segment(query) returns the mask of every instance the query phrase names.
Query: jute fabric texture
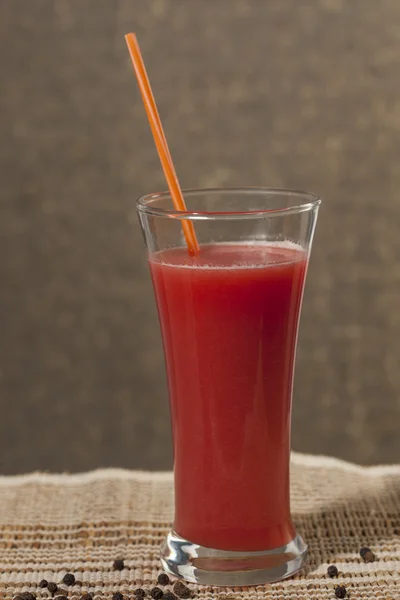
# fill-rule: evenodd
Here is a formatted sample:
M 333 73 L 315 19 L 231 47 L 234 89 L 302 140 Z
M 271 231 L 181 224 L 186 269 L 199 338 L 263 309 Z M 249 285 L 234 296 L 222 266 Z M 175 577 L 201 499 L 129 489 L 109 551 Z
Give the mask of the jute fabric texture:
M 38 585 L 42 579 L 55 582 L 68 593 L 68 598 L 77 599 L 85 592 L 91 592 L 94 598 L 109 599 L 118 591 L 132 599 L 135 588 L 142 587 L 149 590 L 153 587 L 160 572 L 159 547 L 171 524 L 173 516 L 173 473 L 144 472 L 106 469 L 75 475 L 54 475 L 37 473 L 21 476 L 0 477 L 0 599 L 10 599 L 25 591 L 35 592 L 38 599 L 50 597 L 49 592 Z M 279 583 L 251 588 L 214 588 L 189 585 L 195 598 L 225 600 L 235 599 L 312 600 L 335 599 L 335 585 L 344 585 L 351 600 L 400 599 L 400 466 L 361 467 L 329 458 L 292 454 L 291 507 L 298 530 L 309 544 L 308 566 L 296 577 Z M 361 546 L 369 546 L 377 557 L 373 563 L 365 563 L 359 555 Z M 69 587 L 62 584 L 62 578 L 68 571 L 73 573 L 79 583 Z M 329 564 L 335 564 L 340 572 L 337 579 L 330 579 L 326 573 Z M 112 569 L 115 558 L 124 558 L 124 569 L 119 571 Z

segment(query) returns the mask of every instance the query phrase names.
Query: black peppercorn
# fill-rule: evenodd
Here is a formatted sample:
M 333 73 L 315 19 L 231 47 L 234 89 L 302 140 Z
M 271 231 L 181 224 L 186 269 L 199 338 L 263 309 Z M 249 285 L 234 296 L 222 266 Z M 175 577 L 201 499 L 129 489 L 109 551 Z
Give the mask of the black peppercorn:
M 115 592 L 112 597 L 112 600 L 123 600 L 123 594 L 119 592 Z
M 338 577 L 338 570 L 336 566 L 334 565 L 330 565 L 327 570 L 327 573 L 329 577 L 333 578 Z
M 113 569 L 118 571 L 122 571 L 124 568 L 125 567 L 124 562 L 122 559 L 116 559 L 113 564 Z
M 68 573 L 64 575 L 63 580 L 62 580 L 65 585 L 70 586 L 74 585 L 75 583 L 75 577 L 72 573 Z
M 13 600 L 23 600 L 22 596 L 20 595 L 18 595 L 14 597 Z
M 158 576 L 157 581 L 159 585 L 165 586 L 169 584 L 170 582 L 169 576 L 165 573 L 160 573 Z
M 48 591 L 53 595 L 57 592 L 58 588 L 57 584 L 53 582 L 49 582 L 47 586 Z
M 134 596 L 136 596 L 138 598 L 143 598 L 147 595 L 146 594 L 145 590 L 141 588 L 137 588 L 134 592 Z
M 67 596 L 63 595 L 58 595 L 60 596 L 57 596 L 55 600 L 68 600 Z
M 168 591 L 164 593 L 163 600 L 177 600 L 177 596 L 172 592 L 170 591 Z
M 340 599 L 342 599 L 346 597 L 347 591 L 345 587 L 346 586 L 340 585 L 335 588 L 335 596 Z
M 372 562 L 375 560 L 375 556 L 371 549 L 367 547 L 362 547 L 360 550 L 360 555 L 363 560 L 367 563 Z
M 41 580 L 39 584 L 39 588 L 47 588 L 48 583 L 47 580 L 43 579 L 44 580 Z
M 191 597 L 191 592 L 189 588 L 182 582 L 178 581 L 174 584 L 173 589 L 174 592 L 179 598 L 186 599 Z
M 151 589 L 150 593 L 151 597 L 155 600 L 160 600 L 164 595 L 163 591 L 159 588 L 157 587 L 155 587 Z
M 36 600 L 36 595 L 30 592 L 25 592 L 21 594 L 21 598 L 24 600 Z

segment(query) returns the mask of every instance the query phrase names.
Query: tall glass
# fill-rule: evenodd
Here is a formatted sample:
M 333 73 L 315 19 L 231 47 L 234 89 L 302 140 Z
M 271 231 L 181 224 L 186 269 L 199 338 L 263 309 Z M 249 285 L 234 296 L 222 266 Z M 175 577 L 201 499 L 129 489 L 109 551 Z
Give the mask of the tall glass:
M 149 262 L 160 319 L 168 378 L 174 449 L 175 521 L 161 551 L 162 564 L 166 571 L 189 581 L 213 585 L 249 585 L 278 580 L 290 576 L 302 567 L 307 553 L 306 545 L 296 532 L 290 514 L 289 475 L 292 386 L 299 317 L 309 256 L 320 199 L 309 193 L 261 188 L 226 188 L 184 191 L 188 212 L 175 212 L 169 193 L 148 195 L 138 201 L 137 208 L 149 255 Z M 200 247 L 198 256 L 190 256 L 181 227 L 184 220 L 192 221 Z

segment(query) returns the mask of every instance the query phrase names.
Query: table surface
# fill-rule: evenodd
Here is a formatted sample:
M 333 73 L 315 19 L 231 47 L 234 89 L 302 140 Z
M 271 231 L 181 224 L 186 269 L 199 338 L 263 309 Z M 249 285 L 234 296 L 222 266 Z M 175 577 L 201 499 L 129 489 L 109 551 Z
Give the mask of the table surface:
M 0 598 L 11 598 L 24 591 L 36 592 L 38 598 L 50 597 L 47 590 L 41 590 L 37 584 L 44 578 L 59 584 L 67 571 L 74 573 L 78 583 L 68 588 L 68 598 L 79 598 L 84 591 L 91 591 L 96 599 L 111 598 L 114 592 L 120 591 L 128 598 L 138 586 L 150 589 L 155 583 L 160 567 L 158 555 L 160 543 L 168 530 L 173 516 L 173 481 L 171 472 L 158 473 L 120 470 L 100 470 L 78 475 L 54 475 L 37 473 L 21 476 L 0 476 Z M 345 586 L 351 599 L 400 599 L 400 466 L 361 467 L 330 458 L 292 454 L 292 508 L 297 527 L 309 545 L 309 558 L 306 568 L 294 578 L 276 584 L 240 589 L 203 587 L 191 585 L 194 597 L 227 599 L 242 598 L 300 599 L 308 600 L 335 599 L 334 589 L 339 583 Z M 369 546 L 376 555 L 375 562 L 366 563 L 358 556 L 361 546 Z M 339 579 L 331 579 L 325 575 L 329 564 L 335 564 L 339 571 Z M 124 570 L 113 570 L 113 561 L 118 557 L 124 559 Z

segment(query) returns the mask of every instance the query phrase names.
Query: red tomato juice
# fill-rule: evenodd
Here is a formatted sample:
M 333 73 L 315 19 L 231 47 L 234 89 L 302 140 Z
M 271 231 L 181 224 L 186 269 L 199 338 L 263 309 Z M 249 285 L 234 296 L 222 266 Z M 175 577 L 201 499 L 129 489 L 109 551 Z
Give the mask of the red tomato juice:
M 150 255 L 150 266 L 158 306 L 165 352 L 170 396 L 174 449 L 175 493 L 175 532 L 191 542 L 215 549 L 253 551 L 275 548 L 288 543 L 295 535 L 290 515 L 289 490 L 290 420 L 293 371 L 299 314 L 307 266 L 307 256 L 300 246 L 286 242 L 273 244 L 261 243 L 234 243 L 203 245 L 197 258 L 189 256 L 186 248 L 167 249 Z

